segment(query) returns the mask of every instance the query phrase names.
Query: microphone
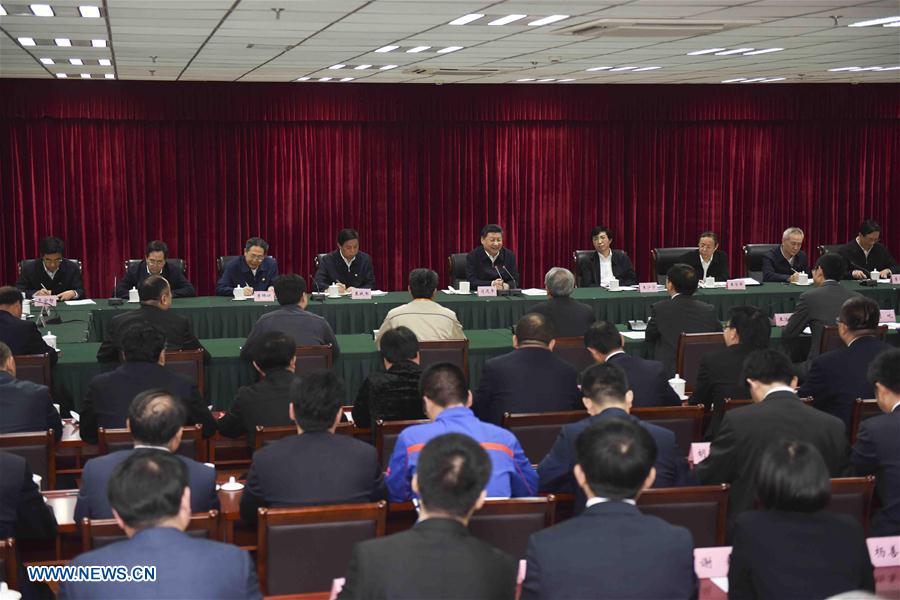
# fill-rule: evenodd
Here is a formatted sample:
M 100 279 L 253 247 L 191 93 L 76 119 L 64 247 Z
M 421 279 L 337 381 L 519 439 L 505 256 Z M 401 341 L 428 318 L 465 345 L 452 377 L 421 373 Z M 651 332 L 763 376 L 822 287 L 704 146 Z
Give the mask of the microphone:
M 315 291 L 316 293 L 321 294 L 318 284 L 316 279 L 310 275 L 308 275 L 311 279 L 314 285 Z M 324 298 L 320 295 L 319 300 L 324 302 Z M 316 297 L 314 294 L 313 298 L 316 299 Z
M 114 276 L 114 285 L 112 294 L 108 301 L 108 305 L 113 306 L 117 306 L 123 304 L 123 300 L 117 297 L 116 291 L 117 289 L 117 276 Z
M 517 283 L 515 279 L 504 265 L 500 265 L 504 268 L 503 269 L 507 274 L 510 278 L 512 282 L 512 284 L 511 288 L 518 288 Z

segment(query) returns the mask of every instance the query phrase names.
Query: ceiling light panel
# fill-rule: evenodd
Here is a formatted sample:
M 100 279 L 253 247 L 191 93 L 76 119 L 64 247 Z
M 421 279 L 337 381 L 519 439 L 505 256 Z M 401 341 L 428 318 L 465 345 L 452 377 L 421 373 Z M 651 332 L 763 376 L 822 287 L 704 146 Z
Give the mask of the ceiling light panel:
M 471 13 L 460 17 L 448 23 L 448 25 L 464 25 L 478 20 L 485 16 L 484 14 L 475 13 Z
M 374 50 L 374 52 L 379 53 L 385 53 L 390 52 L 399 48 L 401 46 L 395 45 L 387 45 Z
M 101 16 L 100 8 L 96 6 L 86 5 L 84 6 L 79 6 L 79 11 L 80 15 L 84 18 L 100 18 Z
M 104 39 L 92 39 L 91 42 L 92 47 L 99 48 L 103 48 L 107 47 L 107 41 Z
M 30 7 L 31 11 L 34 16 L 43 17 L 51 17 L 55 16 L 53 9 L 50 5 L 46 4 L 31 4 Z
M 863 21 L 853 23 L 848 25 L 848 27 L 865 27 L 876 26 L 881 25 L 886 26 L 892 23 L 900 22 L 900 16 L 890 16 L 892 17 L 887 17 Z
M 563 20 L 569 18 L 570 15 L 550 15 L 550 16 L 535 20 L 528 23 L 528 26 L 541 26 L 546 25 Z
M 34 39 L 29 37 L 21 37 L 17 38 L 20 44 L 27 47 L 34 46 L 36 45 Z
M 525 18 L 529 15 L 521 14 L 512 14 L 493 20 L 488 23 L 489 26 L 500 26 L 509 24 Z

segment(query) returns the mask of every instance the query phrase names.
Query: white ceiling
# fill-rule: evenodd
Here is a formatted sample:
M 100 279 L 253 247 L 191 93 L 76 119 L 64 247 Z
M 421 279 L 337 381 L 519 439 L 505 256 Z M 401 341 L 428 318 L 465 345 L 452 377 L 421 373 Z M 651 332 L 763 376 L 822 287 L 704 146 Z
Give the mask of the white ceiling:
M 900 82 L 900 71 L 828 72 L 832 67 L 900 67 L 900 27 L 846 27 L 852 22 L 900 15 L 900 0 L 668 0 L 590 1 L 514 0 L 489 2 L 433 0 L 41 0 L 52 5 L 57 16 L 15 15 L 27 10 L 28 0 L 0 0 L 8 15 L 0 17 L 0 78 L 55 78 L 59 72 L 78 79 L 83 72 L 101 80 L 108 73 L 125 80 L 293 81 L 300 77 L 354 78 L 353 83 L 507 83 L 522 79 L 573 79 L 572 83 L 715 83 L 734 78 L 784 78 L 783 82 Z M 682 19 L 716 21 L 745 21 L 731 30 L 705 34 L 572 36 L 560 31 L 599 19 Z M 783 51 L 753 56 L 687 56 L 689 52 L 716 47 L 729 49 L 782 47 Z M 595 66 L 656 66 L 662 68 L 639 72 L 586 72 Z M 435 69 L 496 69 L 500 72 L 461 76 L 430 73 Z M 510 14 L 525 14 L 529 17 L 504 26 L 487 26 L 487 21 Z M 102 18 L 80 18 L 77 7 L 88 3 L 102 8 Z M 567 19 L 545 26 L 531 27 L 527 22 L 554 14 L 569 14 Z M 488 15 L 468 25 L 452 26 L 447 23 L 470 12 Z M 58 47 L 51 40 L 60 37 L 87 41 L 88 46 Z M 90 39 L 108 39 L 108 48 L 90 48 Z M 415 55 L 404 51 L 419 44 L 433 47 Z M 460 51 L 437 55 L 436 50 L 449 46 L 464 46 Z M 37 46 L 24 47 L 17 40 L 21 37 L 35 38 Z M 387 44 L 401 47 L 389 53 L 372 52 Z M 85 66 L 69 65 L 69 58 L 81 58 Z M 396 69 L 381 72 L 377 67 L 395 63 Z M 99 66 L 100 58 L 112 59 L 109 67 Z M 54 65 L 42 65 L 40 58 L 53 58 Z M 333 64 L 346 64 L 345 69 L 329 70 Z M 358 71 L 352 67 L 367 64 L 373 68 Z

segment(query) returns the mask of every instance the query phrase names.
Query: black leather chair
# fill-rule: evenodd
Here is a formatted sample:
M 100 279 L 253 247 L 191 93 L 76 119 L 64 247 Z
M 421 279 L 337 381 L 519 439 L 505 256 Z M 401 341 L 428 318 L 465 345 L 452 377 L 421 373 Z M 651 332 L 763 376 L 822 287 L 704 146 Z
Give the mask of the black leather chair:
M 779 247 L 779 244 L 747 244 L 743 246 L 746 276 L 754 279 L 762 283 L 763 278 L 762 271 L 762 256 L 772 249 Z
M 185 259 L 175 258 L 167 258 L 166 261 L 170 269 L 180 270 L 187 277 L 187 267 Z M 124 267 L 126 271 L 134 265 L 138 264 L 144 259 L 129 259 L 124 262 Z
M 27 259 L 21 260 L 18 264 L 18 275 L 21 276 L 22 271 L 25 266 L 29 265 L 39 259 Z M 70 258 L 66 258 L 66 260 L 76 265 L 80 274 L 82 273 L 82 261 L 79 259 Z
M 595 250 L 577 250 L 573 252 L 573 267 L 572 271 L 576 278 L 576 283 L 578 287 L 583 287 L 583 283 L 580 276 L 582 263 L 589 261 L 591 257 L 595 252 Z
M 657 283 L 665 285 L 666 281 L 666 274 L 669 268 L 676 263 L 681 256 L 690 251 L 698 251 L 695 245 L 690 247 L 680 247 L 654 248 L 651 252 L 651 272 L 656 275 Z
M 33 473 L 42 477 L 42 490 L 55 489 L 56 481 L 56 449 L 54 433 L 51 428 L 46 431 L 0 434 L 0 449 L 15 454 L 24 458 Z
M 314 264 L 313 277 L 315 277 L 315 274 L 318 270 L 321 263 L 328 254 L 329 253 L 317 253 L 314 258 Z M 315 288 L 315 284 L 312 282 L 307 282 L 307 288 Z M 315 290 L 318 291 L 325 291 L 323 290 Z
M 448 256 L 448 271 L 449 285 L 456 287 L 459 280 L 467 280 L 466 263 L 467 253 L 455 253 Z
M 817 249 L 819 256 L 821 256 L 827 253 L 837 253 L 838 249 L 845 245 L 843 244 L 824 244 L 818 246 Z
M 519 441 L 524 453 L 532 464 L 538 464 L 549 452 L 555 442 L 562 427 L 567 424 L 579 421 L 588 417 L 588 413 L 584 411 L 561 411 L 557 412 L 537 413 L 503 413 L 502 426 L 512 432 Z
M 720 332 L 712 332 L 710 333 L 681 333 L 676 352 L 676 371 L 686 382 L 686 394 L 693 393 L 701 360 L 705 354 L 718 351 L 725 348 L 724 334 Z
M 880 407 L 875 399 L 865 399 L 857 398 L 854 404 L 851 420 L 850 437 L 851 445 L 855 444 L 860 425 L 863 421 L 875 416 L 878 416 L 882 414 Z

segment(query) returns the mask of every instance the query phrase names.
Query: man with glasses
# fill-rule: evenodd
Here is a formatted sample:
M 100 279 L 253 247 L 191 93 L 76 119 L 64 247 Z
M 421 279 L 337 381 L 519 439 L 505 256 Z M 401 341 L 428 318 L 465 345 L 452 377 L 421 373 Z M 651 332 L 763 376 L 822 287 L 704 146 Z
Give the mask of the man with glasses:
M 75 263 L 64 259 L 64 242 L 59 237 L 44 237 L 39 244 L 40 259 L 23 265 L 16 287 L 30 298 L 34 296 L 56 296 L 58 300 L 64 301 L 85 297 L 80 269 Z
M 153 240 L 147 244 L 144 260 L 127 268 L 125 275 L 118 283 L 115 290 L 115 296 L 127 300 L 129 291 L 150 275 L 160 275 L 168 281 L 171 288 L 172 296 L 176 298 L 183 297 L 193 297 L 197 295 L 193 286 L 187 279 L 181 269 L 167 262 L 168 252 L 168 246 L 162 240 Z
M 225 267 L 216 287 L 216 295 L 223 296 L 231 296 L 235 287 L 241 287 L 245 296 L 252 296 L 255 291 L 274 291 L 273 283 L 278 276 L 278 270 L 276 260 L 266 255 L 270 245 L 260 237 L 251 237 L 246 242 L 243 256 L 229 262 Z

